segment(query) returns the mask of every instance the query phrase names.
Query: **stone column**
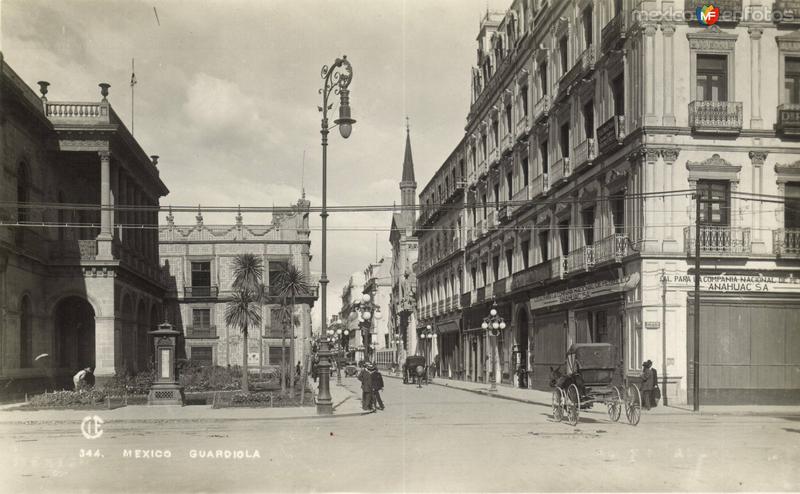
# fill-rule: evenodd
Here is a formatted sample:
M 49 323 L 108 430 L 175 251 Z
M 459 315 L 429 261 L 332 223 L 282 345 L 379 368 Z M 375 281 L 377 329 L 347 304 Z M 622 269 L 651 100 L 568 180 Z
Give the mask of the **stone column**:
M 763 165 L 766 159 L 768 152 L 759 150 L 748 152 L 752 163 L 752 176 L 751 180 L 752 188 L 751 192 L 755 194 L 763 194 Z M 753 210 L 753 219 L 752 223 L 753 233 L 753 252 L 766 253 L 762 249 L 764 242 L 761 228 L 762 222 L 762 201 L 754 201 L 750 203 Z
M 109 377 L 113 376 L 117 367 L 116 357 L 118 352 L 117 332 L 115 326 L 115 317 L 111 316 L 95 316 L 95 374 L 98 378 Z
M 112 239 L 112 222 L 113 213 L 110 208 L 112 206 L 111 193 L 110 166 L 111 154 L 107 151 L 99 151 L 101 170 L 101 192 L 100 203 L 102 208 L 101 213 L 101 231 L 97 238 L 97 258 L 103 260 L 108 260 L 112 259 L 112 251 L 111 247 Z
M 662 123 L 665 126 L 675 126 L 676 122 L 674 111 L 674 98 L 673 93 L 675 74 L 673 67 L 673 35 L 675 31 L 675 26 L 668 24 L 662 24 L 664 50 L 663 51 L 663 72 L 664 90 L 663 97 L 664 105 Z
M 750 34 L 751 56 L 751 68 L 750 72 L 751 82 L 751 112 L 750 127 L 754 129 L 758 129 L 762 128 L 763 121 L 761 117 L 760 96 L 761 59 L 760 40 L 764 29 L 757 27 L 748 27 L 748 33 Z
M 668 191 L 675 190 L 675 169 L 674 164 L 678 157 L 679 152 L 678 148 L 661 149 L 661 155 L 664 161 L 664 171 L 663 190 Z M 676 224 L 675 219 L 675 196 L 668 196 L 663 202 L 663 219 L 662 224 L 667 225 L 663 229 L 664 234 L 663 236 L 665 241 L 674 241 L 675 237 Z
M 657 64 L 655 62 L 655 36 L 657 29 L 656 24 L 649 24 L 644 26 L 645 44 L 644 66 L 643 66 L 645 78 L 645 125 L 658 125 L 655 107 L 655 72 Z

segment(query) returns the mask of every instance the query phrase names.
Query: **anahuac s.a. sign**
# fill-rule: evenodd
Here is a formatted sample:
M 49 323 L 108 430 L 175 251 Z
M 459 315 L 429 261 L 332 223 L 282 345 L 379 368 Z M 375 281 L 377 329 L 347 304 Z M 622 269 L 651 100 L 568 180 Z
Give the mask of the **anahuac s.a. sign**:
M 700 275 L 700 290 L 705 291 L 729 293 L 764 293 L 775 292 L 800 294 L 800 278 L 754 275 Z M 679 275 L 668 275 L 658 278 L 662 283 L 666 278 L 667 288 L 682 288 L 693 289 L 695 280 L 693 275 L 683 274 Z

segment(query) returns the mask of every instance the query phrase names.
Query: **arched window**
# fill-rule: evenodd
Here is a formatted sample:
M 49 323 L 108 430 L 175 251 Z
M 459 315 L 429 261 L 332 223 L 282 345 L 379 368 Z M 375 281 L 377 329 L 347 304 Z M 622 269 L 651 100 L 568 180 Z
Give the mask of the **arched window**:
M 33 340 L 32 313 L 30 300 L 28 296 L 23 296 L 20 307 L 20 336 L 19 340 L 20 344 L 20 367 L 25 368 L 32 367 L 33 359 Z
M 29 210 L 22 206 L 18 203 L 26 203 L 30 201 L 30 177 L 27 166 L 24 162 L 20 162 L 17 168 L 17 217 L 19 222 L 28 221 L 30 217 Z

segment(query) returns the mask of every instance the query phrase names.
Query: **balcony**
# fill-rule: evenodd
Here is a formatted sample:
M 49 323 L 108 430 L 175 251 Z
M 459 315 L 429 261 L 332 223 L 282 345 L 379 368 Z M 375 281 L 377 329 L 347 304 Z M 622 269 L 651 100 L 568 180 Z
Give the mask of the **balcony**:
M 101 102 L 47 102 L 45 111 L 49 120 L 55 124 L 87 124 L 110 123 L 109 110 L 109 104 Z
M 738 22 L 742 17 L 743 5 L 743 0 L 717 0 L 712 3 L 715 7 L 719 8 L 720 16 L 719 23 L 725 23 Z M 713 2 L 706 0 L 685 0 L 684 6 L 686 11 L 692 13 L 692 21 L 698 22 L 694 14 L 699 8 L 701 9 Z
M 551 170 L 550 177 L 552 186 L 562 181 L 567 179 L 571 174 L 570 160 L 567 156 L 555 162 Z
M 774 21 L 780 25 L 795 25 L 800 24 L 800 1 L 796 0 L 776 0 L 773 6 L 773 15 Z
M 202 338 L 217 338 L 216 326 L 200 327 L 196 327 L 187 326 L 185 329 L 185 339 Z
M 595 62 L 595 51 L 594 46 L 590 45 L 580 55 L 574 66 L 563 76 L 559 82 L 559 93 L 564 92 L 570 87 L 588 75 L 594 70 Z
M 479 220 L 475 229 L 475 241 L 486 233 L 486 230 L 484 220 Z
M 501 156 L 500 150 L 499 146 L 495 146 L 488 154 L 488 162 L 490 168 L 495 166 L 499 163 Z
M 737 227 L 704 225 L 700 227 L 700 251 L 701 255 L 721 256 L 748 256 L 751 252 L 751 235 L 750 228 L 743 228 Z M 689 256 L 693 256 L 695 252 L 695 226 L 684 227 L 684 243 L 686 252 Z
M 475 304 L 483 303 L 486 299 L 485 293 L 486 291 L 486 287 L 481 287 L 476 290 Z
M 469 307 L 471 304 L 471 294 L 472 293 L 468 292 L 460 295 L 460 307 Z
M 553 265 L 551 261 L 546 261 L 544 262 L 530 267 L 513 275 L 511 286 L 511 290 L 513 291 L 538 285 L 548 281 L 553 277 Z
M 527 114 L 522 116 L 519 120 L 516 125 L 516 137 L 519 138 L 525 135 L 529 129 L 529 118 Z
M 466 233 L 466 243 L 468 244 L 472 243 L 475 239 L 476 238 L 475 231 L 471 228 L 469 228 Z
M 576 170 L 583 166 L 591 163 L 596 158 L 595 143 L 594 138 L 587 138 L 574 149 L 573 165 Z
M 501 205 L 497 212 L 497 218 L 499 224 L 504 224 L 510 221 L 511 217 L 510 216 L 510 206 L 506 205 Z
M 615 16 L 612 20 L 603 27 L 601 34 L 601 51 L 604 54 L 612 50 L 616 50 L 622 47 L 626 38 L 625 25 L 625 16 L 621 13 Z
M 774 231 L 773 232 L 773 250 L 775 255 L 786 258 L 800 258 L 800 229 L 779 229 Z
M 513 276 L 507 276 L 507 277 L 497 281 L 493 285 L 493 295 L 496 297 L 504 295 L 512 290 Z
M 593 246 L 584 246 L 568 253 L 566 257 L 565 269 L 566 273 L 573 273 L 579 271 L 588 271 L 594 266 Z
M 184 286 L 184 298 L 217 298 L 219 292 L 217 286 Z
M 543 95 L 535 104 L 533 110 L 533 119 L 535 123 L 540 123 L 547 120 L 549 116 L 550 109 L 551 105 L 551 99 L 549 95 Z
M 550 265 L 551 279 L 563 279 L 565 275 L 566 271 L 565 269 L 566 265 L 566 260 L 560 257 L 547 261 Z
M 594 264 L 598 265 L 609 262 L 619 263 L 628 253 L 628 248 L 629 244 L 627 235 L 615 233 L 596 242 L 593 246 Z
M 498 209 L 490 209 L 488 212 L 488 218 L 487 225 L 488 231 L 492 231 L 496 229 L 499 225 L 498 216 Z
M 501 148 L 501 153 L 504 155 L 511 152 L 513 148 L 514 140 L 514 135 L 509 131 L 502 137 L 500 146 Z
M 485 288 L 485 298 L 488 300 L 493 298 L 494 296 L 494 285 L 493 283 L 489 283 Z
M 445 301 L 443 300 L 439 300 L 437 303 L 437 307 L 436 307 L 438 314 L 443 314 L 445 309 Z
M 699 133 L 720 134 L 737 134 L 741 131 L 743 124 L 743 111 L 741 102 L 716 101 L 694 101 L 689 104 L 689 125 L 693 132 Z
M 786 136 L 800 136 L 800 104 L 783 104 L 778 107 L 777 130 L 779 134 Z M 800 5 L 800 1 L 796 2 Z
M 548 173 L 544 173 L 533 179 L 530 190 L 531 190 L 530 198 L 535 198 L 546 193 L 549 189 Z
M 484 158 L 479 161 L 477 168 L 477 173 L 478 179 L 481 179 L 486 176 L 488 172 L 488 168 L 486 159 Z
M 612 117 L 597 128 L 597 145 L 600 155 L 614 150 L 623 144 L 625 135 L 625 120 L 623 115 L 618 115 Z
M 527 205 L 530 198 L 528 194 L 529 190 L 527 185 L 513 195 L 511 200 L 512 204 L 509 207 L 509 214 L 512 215 Z

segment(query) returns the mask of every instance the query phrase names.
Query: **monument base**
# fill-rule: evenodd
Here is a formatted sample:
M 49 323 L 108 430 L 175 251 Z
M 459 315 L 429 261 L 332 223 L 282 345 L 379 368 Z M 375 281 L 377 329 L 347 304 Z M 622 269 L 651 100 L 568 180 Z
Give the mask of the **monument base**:
M 154 383 L 151 387 L 148 397 L 148 405 L 183 405 L 183 390 L 177 383 Z

